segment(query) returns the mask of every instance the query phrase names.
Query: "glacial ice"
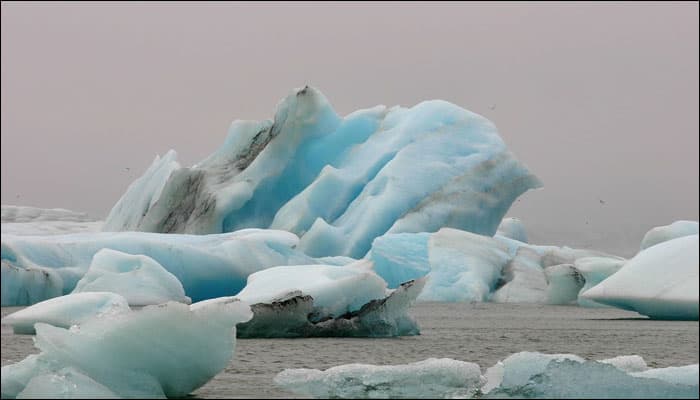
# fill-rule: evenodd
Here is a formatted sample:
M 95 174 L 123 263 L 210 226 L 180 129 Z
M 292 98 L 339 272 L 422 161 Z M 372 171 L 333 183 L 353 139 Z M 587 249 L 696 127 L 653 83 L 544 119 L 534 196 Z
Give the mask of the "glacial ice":
M 2 235 L 10 234 L 15 235 L 50 235 L 83 232 L 96 232 L 102 229 L 103 221 L 97 221 L 90 217 L 86 214 L 64 209 L 44 209 L 26 206 L 1 205 L 1 219 L 0 227 Z
M 475 394 L 483 383 L 483 379 L 479 366 L 473 363 L 444 358 L 440 359 L 432 358 L 426 360 L 404 365 L 382 366 L 363 364 L 350 364 L 333 367 L 323 371 L 315 369 L 286 369 L 278 374 L 274 379 L 275 384 L 296 394 L 309 395 L 315 398 L 468 398 Z
M 546 301 L 547 304 L 563 305 L 574 303 L 578 300 L 578 295 L 585 283 L 585 280 L 579 271 L 575 269 L 573 264 L 559 264 L 545 267 L 543 271 L 547 280 Z
M 142 177 L 136 180 L 113 208 L 104 224 L 104 230 L 130 230 L 175 233 L 219 233 L 254 227 L 288 230 L 300 236 L 299 249 L 312 257 L 335 256 L 364 257 L 374 239 L 385 233 L 430 232 L 446 226 L 488 235 L 494 234 L 503 216 L 515 198 L 529 189 L 541 186 L 540 181 L 513 157 L 489 120 L 445 101 L 427 101 L 410 108 L 379 106 L 354 112 L 343 118 L 337 115 L 323 95 L 313 87 L 294 91 L 279 104 L 273 121 L 234 121 L 222 147 L 200 163 L 188 168 L 178 164 L 172 151 L 155 161 Z
M 2 260 L 2 306 L 26 305 L 62 294 L 70 293 L 78 282 L 88 270 L 94 256 L 99 250 L 106 248 L 130 254 L 141 254 L 152 258 L 181 282 L 187 296 L 193 301 L 236 294 L 245 286 L 248 275 L 264 268 L 283 265 L 313 264 L 317 262 L 294 248 L 299 239 L 292 233 L 272 230 L 249 229 L 231 233 L 214 235 L 198 235 L 160 234 L 137 232 L 100 233 L 47 236 L 25 236 L 3 235 L 0 256 Z
M 656 319 L 673 319 L 698 320 L 698 234 L 672 239 L 646 248 L 631 259 L 618 271 L 592 288 L 581 294 L 583 298 L 620 308 L 631 310 Z
M 127 312 L 131 309 L 125 298 L 117 294 L 105 292 L 85 292 L 56 297 L 33 305 L 8 315 L 2 319 L 2 324 L 12 325 L 15 333 L 22 334 L 34 334 L 34 323 L 41 322 L 59 327 L 68 328 L 73 325 L 81 323 L 95 316 L 105 314 L 115 314 Z
M 697 370 L 697 364 L 670 369 L 649 369 L 645 361 L 639 356 L 623 356 L 597 361 L 589 361 L 572 354 L 548 354 L 529 352 L 521 352 L 512 355 L 490 367 L 485 373 L 488 382 L 480 389 L 486 398 L 671 398 L 678 398 L 697 397 L 698 383 L 698 376 L 689 376 L 688 371 Z
M 575 268 L 575 261 L 597 256 L 598 263 L 591 263 L 591 279 L 604 279 L 606 271 L 612 272 L 605 263 L 611 260 L 618 264 L 625 260 L 599 252 L 563 247 L 532 245 L 500 235 L 490 237 L 449 228 L 444 228 L 435 233 L 414 233 L 388 234 L 376 239 L 367 257 L 375 263 L 375 271 L 393 288 L 401 282 L 426 276 L 427 280 L 425 288 L 418 298 L 419 301 L 484 301 L 526 303 L 568 304 L 577 300 L 579 292 L 585 283 L 584 274 Z
M 142 255 L 133 255 L 109 249 L 102 249 L 95 254 L 87 272 L 77 283 L 72 293 L 89 292 L 110 292 L 119 294 L 125 298 L 130 306 L 140 306 L 164 303 L 168 301 L 175 301 L 190 304 L 192 300 L 185 295 L 184 289 L 178 279 L 150 257 Z
M 699 233 L 698 221 L 679 220 L 668 225 L 656 227 L 648 231 L 643 238 L 640 247 L 641 251 L 656 244 L 677 238 L 691 235 Z
M 576 260 L 573 267 L 582 275 L 585 283 L 579 292 L 580 295 L 618 271 L 625 264 L 626 260 L 618 257 L 583 257 Z M 594 307 L 605 306 L 602 304 L 579 296 L 578 301 L 579 305 L 587 307 Z
M 528 243 L 528 241 L 525 227 L 521 220 L 517 218 L 509 217 L 503 219 L 498 227 L 496 234 L 497 235 L 505 237 L 519 241 L 519 242 Z
M 424 280 L 406 282 L 395 290 L 388 290 L 385 281 L 372 271 L 372 263 L 365 259 L 345 266 L 317 265 L 273 267 L 250 275 L 246 287 L 235 297 L 251 305 L 254 315 L 251 320 L 238 326 L 239 337 L 298 337 L 321 336 L 391 336 L 414 335 L 418 333 L 418 327 L 414 320 L 407 314 L 408 308 L 423 287 Z
M 36 345 L 42 352 L 37 355 L 32 355 L 18 363 L 2 367 L 2 398 L 12 398 L 38 393 L 46 388 L 57 393 L 41 393 L 48 398 L 65 392 L 64 383 L 49 381 L 63 380 L 78 385 L 72 393 L 82 394 L 100 387 L 100 393 L 107 395 L 108 391 L 125 398 L 151 398 L 184 397 L 207 382 L 227 366 L 232 358 L 235 345 L 235 325 L 251 318 L 252 314 L 248 305 L 233 298 L 198 306 L 172 302 L 114 315 L 107 318 L 92 318 L 69 330 L 42 323 L 36 324 Z
M 360 364 L 341 365 L 322 371 L 314 369 L 285 369 L 274 378 L 275 384 L 296 394 L 309 395 L 315 398 L 697 398 L 698 388 L 698 365 L 654 369 L 650 369 L 640 356 L 623 356 L 597 361 L 590 361 L 573 354 L 548 354 L 529 352 L 514 353 L 486 370 L 482 376 L 480 366 L 472 363 L 450 359 L 430 359 L 405 365 L 383 366 Z
M 50 209 L 46 209 L 28 206 L 1 205 L 0 210 L 0 222 L 5 223 L 22 223 L 42 221 L 56 221 L 79 222 L 90 222 L 95 220 L 84 213 L 58 208 Z
M 697 398 L 698 394 L 697 375 L 693 385 L 679 384 L 660 379 L 639 376 L 648 372 L 636 373 L 628 373 L 610 364 L 593 361 L 584 361 L 568 359 L 550 361 L 541 369 L 531 370 L 526 381 L 507 386 L 501 385 L 481 398 L 524 398 L 577 399 L 582 398 L 611 399 L 628 398 L 632 399 L 649 398 L 653 399 L 666 398 Z

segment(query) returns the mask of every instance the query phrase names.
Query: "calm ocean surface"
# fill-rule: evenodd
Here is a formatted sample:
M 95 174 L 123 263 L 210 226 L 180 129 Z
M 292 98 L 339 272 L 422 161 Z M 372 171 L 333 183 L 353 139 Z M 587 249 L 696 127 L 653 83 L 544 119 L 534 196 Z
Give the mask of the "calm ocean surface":
M 311 339 L 238 339 L 234 358 L 228 368 L 191 395 L 195 398 L 262 398 L 299 397 L 275 387 L 271 379 L 284 368 L 309 368 L 324 369 L 346 363 L 401 364 L 418 361 L 433 357 L 440 358 L 445 357 L 478 363 L 483 369 L 491 366 L 497 361 L 519 351 L 534 351 L 550 353 L 573 353 L 589 359 L 600 359 L 623 355 L 641 355 L 651 367 L 677 366 L 698 363 L 699 343 L 699 325 L 697 321 L 652 321 L 635 313 L 609 308 L 584 308 L 568 306 L 522 305 L 482 303 L 418 303 L 411 309 L 422 330 L 421 336 L 384 339 L 315 338 Z M 33 346 L 31 336 L 13 335 L 11 327 L 3 325 L 1 330 L 2 346 L 2 366 L 16 362 L 37 351 Z M 22 307 L 2 307 L 2 316 L 20 309 Z

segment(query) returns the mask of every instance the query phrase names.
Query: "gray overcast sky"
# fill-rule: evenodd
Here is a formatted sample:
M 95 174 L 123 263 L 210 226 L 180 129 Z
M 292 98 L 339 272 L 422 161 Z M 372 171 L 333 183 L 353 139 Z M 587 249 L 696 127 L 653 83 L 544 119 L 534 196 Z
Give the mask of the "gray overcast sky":
M 426 99 L 445 99 L 492 119 L 514 154 L 544 181 L 545 188 L 522 196 L 508 214 L 523 218 L 532 242 L 597 248 L 627 255 L 635 251 L 645 230 L 680 219 L 698 219 L 698 2 L 679 3 L 469 4 L 201 4 L 41 4 L 2 3 L 2 204 L 70 208 L 103 218 L 131 182 L 149 165 L 154 156 L 176 148 L 182 165 L 192 165 L 222 144 L 231 120 L 270 118 L 278 101 L 293 88 L 309 84 L 323 91 L 341 115 L 378 104 L 411 106 Z

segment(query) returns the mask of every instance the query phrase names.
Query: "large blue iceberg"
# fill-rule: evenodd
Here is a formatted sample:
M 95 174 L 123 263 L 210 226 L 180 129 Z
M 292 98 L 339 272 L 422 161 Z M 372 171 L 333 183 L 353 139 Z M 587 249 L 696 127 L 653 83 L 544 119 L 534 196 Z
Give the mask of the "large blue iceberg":
M 301 238 L 299 249 L 312 257 L 335 256 L 364 257 L 374 239 L 386 233 L 433 232 L 442 227 L 452 227 L 492 236 L 512 202 L 522 193 L 542 185 L 507 149 L 493 124 L 485 118 L 445 101 L 427 101 L 410 108 L 377 106 L 340 117 L 320 92 L 308 86 L 292 93 L 279 104 L 273 120 L 257 121 L 234 121 L 224 145 L 203 161 L 191 167 L 180 167 L 174 151 L 156 159 L 144 175 L 135 181 L 110 212 L 104 226 L 105 231 L 139 231 L 200 234 L 230 232 L 245 228 L 270 228 L 291 231 Z

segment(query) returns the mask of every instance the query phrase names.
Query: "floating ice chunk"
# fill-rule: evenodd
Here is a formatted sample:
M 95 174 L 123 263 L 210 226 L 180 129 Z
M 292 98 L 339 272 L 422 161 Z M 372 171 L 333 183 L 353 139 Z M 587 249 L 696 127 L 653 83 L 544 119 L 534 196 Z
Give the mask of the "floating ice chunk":
M 567 304 L 576 300 L 585 280 L 583 274 L 574 267 L 575 260 L 597 257 L 591 265 L 591 281 L 609 275 L 610 263 L 617 268 L 623 263 L 623 259 L 599 252 L 565 247 L 530 245 L 504 236 L 490 237 L 444 227 L 436 233 L 416 233 L 388 234 L 375 239 L 373 246 L 367 257 L 374 262 L 376 272 L 387 281 L 389 287 L 395 287 L 402 281 L 427 276 L 427 285 L 419 297 L 419 301 L 490 301 L 501 302 Z M 565 267 L 550 268 L 563 263 L 569 266 Z
M 34 334 L 34 323 L 41 322 L 66 328 L 76 324 L 80 324 L 93 317 L 104 314 L 112 315 L 127 312 L 131 310 L 125 298 L 118 294 L 105 292 L 84 292 L 57 297 L 38 303 L 6 316 L 2 320 L 2 324 L 12 325 L 15 333 L 22 334 Z
M 675 319 L 698 320 L 698 234 L 673 239 L 647 248 L 628 261 L 620 270 L 592 288 L 581 294 L 583 298 L 629 310 L 658 319 Z
M 585 282 L 585 280 L 579 271 L 571 264 L 560 264 L 546 267 L 543 271 L 547 280 L 546 299 L 546 304 L 556 304 L 561 305 L 570 304 L 577 301 L 579 293 Z
M 323 265 L 285 266 L 275 267 L 254 273 L 249 276 L 247 285 L 235 296 L 248 304 L 269 303 L 292 292 L 299 292 L 313 297 L 315 306 L 321 314 L 335 316 L 358 310 L 369 301 L 384 298 L 386 294 L 386 284 L 372 269 L 372 263 L 368 261 L 361 261 L 344 267 Z
M 77 212 L 61 208 L 47 209 L 25 206 L 2 205 L 0 208 L 0 221 L 3 223 L 24 223 L 42 221 L 86 222 L 91 222 L 96 220 L 90 217 L 85 213 Z
M 488 393 L 497 388 L 500 390 L 507 390 L 526 385 L 531 377 L 544 371 L 549 363 L 553 360 L 572 360 L 583 363 L 584 359 L 576 355 L 570 354 L 546 354 L 534 352 L 519 352 L 512 355 L 503 360 L 498 362 L 493 366 L 487 369 L 484 375 L 488 381 L 481 389 L 482 393 Z
M 41 221 L 37 222 L 7 223 L 3 222 L 0 226 L 2 235 L 55 235 L 88 232 L 98 232 L 102 230 L 103 221 L 78 222 L 64 221 Z
M 315 265 L 271 268 L 251 275 L 248 284 L 236 297 L 252 305 L 254 316 L 252 320 L 239 326 L 239 337 L 288 337 L 311 336 L 389 336 L 414 335 L 418 333 L 418 327 L 414 320 L 407 314 L 408 308 L 418 295 L 424 284 L 424 280 L 406 282 L 394 291 L 387 290 L 385 282 L 372 271 L 372 264 L 368 261 L 360 261 L 344 266 Z
M 248 275 L 259 270 L 273 266 L 284 265 L 313 264 L 318 262 L 293 248 L 298 242 L 298 238 L 292 233 L 280 231 L 249 229 L 226 234 L 210 235 L 187 235 L 132 232 L 80 234 L 49 236 L 24 236 L 2 235 L 2 306 L 30 304 L 53 295 L 71 293 L 77 282 L 87 271 L 94 256 L 99 250 L 106 248 L 130 254 L 141 254 L 152 258 L 181 282 L 187 296 L 193 301 L 235 294 L 245 286 Z
M 529 243 L 528 242 L 526 231 L 524 225 L 520 219 L 511 217 L 509 218 L 504 218 L 498 227 L 496 234 L 502 236 L 525 243 Z
M 316 398 L 471 398 L 483 383 L 480 369 L 477 364 L 444 358 L 440 359 L 432 358 L 422 361 L 403 365 L 383 366 L 364 364 L 348 364 L 330 368 L 324 371 L 313 369 L 285 369 L 274 378 L 275 384 L 294 393 L 312 396 Z
M 643 250 L 656 244 L 677 238 L 691 235 L 699 233 L 698 222 L 696 221 L 679 220 L 669 225 L 656 227 L 647 232 L 642 240 L 640 248 Z
M 652 369 L 636 372 L 636 371 L 631 374 L 633 376 L 645 378 L 652 378 L 662 380 L 672 384 L 695 386 L 697 391 L 699 383 L 699 368 L 698 364 L 694 364 L 680 367 L 671 367 Z
M 592 287 L 596 285 L 615 273 L 623 266 L 626 260 L 621 258 L 601 257 L 584 257 L 576 259 L 573 267 L 583 276 L 585 283 L 579 292 L 578 304 L 587 307 L 600 307 L 605 305 L 580 297 L 580 295 Z
M 427 101 L 410 108 L 380 106 L 357 111 L 341 119 L 320 91 L 307 87 L 294 91 L 279 104 L 273 120 L 233 122 L 224 145 L 206 159 L 190 168 L 180 168 L 172 153 L 154 163 L 144 176 L 132 184 L 110 213 L 104 230 L 132 230 L 177 233 L 218 233 L 253 227 L 289 230 L 301 237 L 299 248 L 314 257 L 343 255 L 360 259 L 369 251 L 373 239 L 386 233 L 435 231 L 445 225 L 492 236 L 511 203 L 521 194 L 542 184 L 507 149 L 492 123 L 483 117 L 444 101 Z
M 644 359 L 640 356 L 636 355 L 631 355 L 629 356 L 619 356 L 609 359 L 599 360 L 599 362 L 612 365 L 621 370 L 628 373 L 635 372 L 640 372 L 645 371 L 650 369 Z
M 600 362 L 569 359 L 550 360 L 543 368 L 534 368 L 524 375 L 529 375 L 526 380 L 515 382 L 508 386 L 502 386 L 488 392 L 485 398 L 599 398 L 697 398 L 698 392 L 697 378 L 694 385 L 677 384 L 662 380 L 638 377 L 639 374 L 646 374 L 647 372 L 629 374 L 612 365 Z
M 104 386 L 85 375 L 70 367 L 54 372 L 35 376 L 27 383 L 25 388 L 17 395 L 16 399 L 28 399 L 32 398 L 41 399 L 49 398 L 72 399 L 107 399 L 120 398 L 116 394 Z
M 36 324 L 36 345 L 42 352 L 38 355 L 33 355 L 22 361 L 2 368 L 2 383 L 3 397 L 14 398 L 23 390 L 33 390 L 29 384 L 35 377 L 50 374 L 60 374 L 64 368 L 71 368 L 121 397 L 141 398 L 164 397 L 183 397 L 207 382 L 228 365 L 232 357 L 235 344 L 235 325 L 250 319 L 252 315 L 249 306 L 235 299 L 226 299 L 191 308 L 184 304 L 172 302 L 155 306 L 147 306 L 140 310 L 114 315 L 109 318 L 95 318 L 87 320 L 77 329 L 68 330 L 41 323 Z M 55 390 L 62 390 L 61 385 L 54 385 Z M 89 383 L 87 389 L 94 388 L 95 384 Z M 79 386 L 76 391 L 82 392 Z
M 96 253 L 87 272 L 76 285 L 73 293 L 88 292 L 110 292 L 122 295 L 131 306 L 140 306 L 164 303 L 168 301 L 175 301 L 190 304 L 192 300 L 185 295 L 182 285 L 178 279 L 150 257 L 142 255 L 133 255 L 109 249 L 103 249 Z

